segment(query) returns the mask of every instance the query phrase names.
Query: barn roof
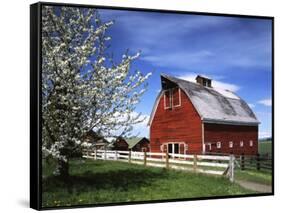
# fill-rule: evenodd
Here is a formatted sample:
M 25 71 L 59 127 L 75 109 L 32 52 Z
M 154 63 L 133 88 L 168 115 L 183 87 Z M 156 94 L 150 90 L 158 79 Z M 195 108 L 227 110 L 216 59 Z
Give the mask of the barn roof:
M 85 134 L 84 139 L 91 143 L 96 145 L 107 144 L 109 143 L 103 136 L 99 134 L 92 130 L 89 131 Z
M 132 138 L 126 139 L 126 141 L 128 145 L 128 149 L 131 149 L 136 145 L 143 139 L 145 138 L 146 139 L 145 137 L 141 138 L 139 137 L 136 137 Z
M 191 82 L 163 74 L 161 75 L 162 83 L 162 90 L 165 85 L 166 84 L 175 84 L 179 86 L 187 95 L 203 121 L 203 122 L 208 123 L 239 124 L 237 125 L 258 125 L 259 123 L 255 115 L 251 109 L 246 102 L 233 92 L 226 90 L 219 89 L 211 87 L 206 87 L 196 83 Z M 152 114 L 150 118 L 149 124 L 151 123 L 156 109 L 153 109 Z M 157 107 L 159 100 L 156 99 L 156 105 L 153 107 Z M 160 94 L 157 99 L 160 99 L 163 90 Z

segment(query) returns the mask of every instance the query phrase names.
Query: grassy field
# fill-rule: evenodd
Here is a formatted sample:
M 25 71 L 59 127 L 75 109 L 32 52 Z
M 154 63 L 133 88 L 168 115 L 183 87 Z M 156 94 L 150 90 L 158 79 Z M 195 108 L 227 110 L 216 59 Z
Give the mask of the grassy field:
M 70 166 L 71 179 L 60 181 L 53 176 L 51 170 L 52 166 L 43 164 L 43 196 L 42 198 L 44 207 L 62 206 L 86 204 L 95 204 L 151 200 L 172 199 L 215 196 L 236 195 L 254 193 L 254 192 L 244 189 L 237 185 L 229 182 L 226 178 L 202 175 L 158 168 L 146 167 L 143 166 L 119 162 L 84 160 L 72 160 Z
M 258 149 L 260 154 L 264 154 L 269 153 L 270 156 L 272 151 L 271 149 L 272 147 L 272 142 L 270 141 L 262 141 L 261 143 L 261 141 L 258 143 L 259 145 Z
M 272 174 L 270 170 L 265 170 L 263 169 L 259 171 L 255 169 L 255 164 L 252 165 L 254 165 L 254 169 L 249 169 L 247 165 L 247 169 L 243 170 L 243 171 L 238 168 L 235 171 L 235 179 L 249 181 L 263 184 L 270 185 L 272 184 Z M 270 140 L 268 141 L 259 141 L 258 146 L 259 144 L 258 149 L 260 154 L 267 154 L 268 152 L 269 156 L 271 156 L 272 150 L 271 151 L 272 144 Z
M 273 173 L 264 171 L 250 170 L 242 170 L 239 169 L 235 170 L 235 180 L 242 180 L 247 181 L 264 184 L 269 185 L 273 184 L 272 183 L 272 174 Z

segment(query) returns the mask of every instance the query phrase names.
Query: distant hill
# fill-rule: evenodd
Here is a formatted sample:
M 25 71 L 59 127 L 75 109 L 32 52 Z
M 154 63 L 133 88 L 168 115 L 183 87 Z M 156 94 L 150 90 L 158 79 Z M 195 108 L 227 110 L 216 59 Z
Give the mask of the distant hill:
M 265 137 L 267 138 L 263 138 L 259 139 L 259 142 L 272 141 L 272 137 Z

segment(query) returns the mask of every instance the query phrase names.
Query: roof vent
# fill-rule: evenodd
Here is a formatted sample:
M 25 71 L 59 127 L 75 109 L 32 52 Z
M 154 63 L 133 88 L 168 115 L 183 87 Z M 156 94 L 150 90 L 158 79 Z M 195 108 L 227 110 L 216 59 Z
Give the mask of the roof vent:
M 197 83 L 203 86 L 208 87 L 212 87 L 211 82 L 212 84 L 212 80 L 204 76 L 198 75 L 197 74 L 196 81 Z

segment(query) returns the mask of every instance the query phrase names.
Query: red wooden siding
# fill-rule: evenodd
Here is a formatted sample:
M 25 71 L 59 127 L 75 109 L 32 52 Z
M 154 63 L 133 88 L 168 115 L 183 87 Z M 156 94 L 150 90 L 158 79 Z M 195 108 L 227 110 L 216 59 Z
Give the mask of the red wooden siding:
M 186 94 L 181 90 L 180 92 L 181 102 L 181 106 L 173 107 L 169 109 L 164 109 L 164 95 L 161 97 L 154 115 L 150 128 L 150 146 L 152 152 L 161 152 L 160 147 L 163 144 L 169 142 L 184 142 L 188 145 L 188 149 L 187 153 L 202 153 L 202 132 L 201 121 L 200 117 L 193 106 Z M 178 89 L 173 91 L 173 95 L 175 96 L 175 101 L 177 101 L 176 97 L 180 94 Z M 179 148 L 182 149 L 182 147 Z
M 128 145 L 126 141 L 122 138 L 118 138 L 114 144 L 114 150 L 120 150 L 127 151 L 128 149 Z
M 244 126 L 232 125 L 212 124 L 204 124 L 204 130 L 205 144 L 211 143 L 211 151 L 208 145 L 206 147 L 206 152 L 214 152 L 227 153 L 240 154 L 244 153 L 246 155 L 253 155 L 258 153 L 258 126 Z M 216 143 L 221 141 L 221 147 L 222 148 L 218 149 Z M 233 143 L 233 148 L 228 147 L 231 140 Z M 240 141 L 243 141 L 243 147 L 240 146 Z M 253 147 L 250 146 L 250 141 L 253 141 Z
M 132 150 L 135 151 L 143 152 L 144 151 L 148 152 L 150 151 L 150 147 L 149 140 L 145 138 L 143 138 L 139 143 L 134 146 Z

